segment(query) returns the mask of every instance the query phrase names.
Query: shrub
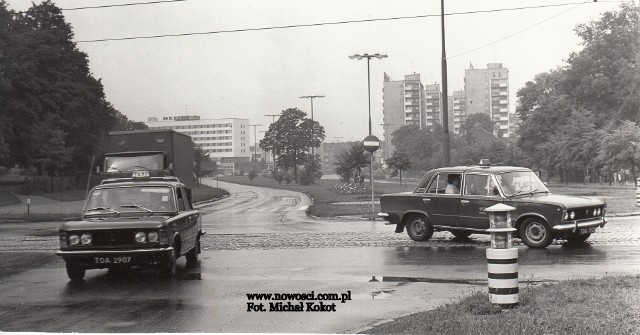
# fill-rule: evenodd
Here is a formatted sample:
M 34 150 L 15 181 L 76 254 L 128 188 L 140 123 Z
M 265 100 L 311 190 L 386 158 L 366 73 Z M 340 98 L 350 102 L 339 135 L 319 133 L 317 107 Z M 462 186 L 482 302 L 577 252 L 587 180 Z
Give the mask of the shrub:
M 252 180 L 257 176 L 257 172 L 253 169 L 252 169 L 248 172 L 248 176 L 250 180 Z

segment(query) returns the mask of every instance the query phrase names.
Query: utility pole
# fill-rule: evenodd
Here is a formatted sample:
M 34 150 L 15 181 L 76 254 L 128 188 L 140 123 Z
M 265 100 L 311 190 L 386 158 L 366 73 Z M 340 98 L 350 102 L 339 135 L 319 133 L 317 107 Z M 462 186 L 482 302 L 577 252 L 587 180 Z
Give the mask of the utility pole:
M 445 0 L 441 0 L 441 16 L 442 48 L 442 80 L 443 84 L 442 91 L 443 96 L 442 107 L 442 112 L 443 118 L 442 123 L 444 130 L 443 161 L 444 166 L 450 166 L 450 138 L 448 122 L 448 94 L 447 71 L 447 67 L 445 35 L 444 1 Z
M 276 149 L 272 150 L 272 155 L 274 167 L 274 171 L 276 171 L 277 170 L 276 165 L 276 154 L 275 150 Z M 272 122 L 270 123 L 275 123 L 275 117 L 279 117 L 281 115 L 275 114 L 268 114 L 263 116 L 272 117 Z
M 254 170 L 255 172 L 255 163 L 257 155 L 257 136 L 256 127 L 261 126 L 263 126 L 260 124 L 250 124 L 247 126 L 253 126 L 254 128 L 254 147 L 253 164 L 252 166 Z
M 314 121 L 313 98 L 323 98 L 326 96 L 322 95 L 311 95 L 309 96 L 302 96 L 299 98 L 304 99 L 310 99 L 311 105 L 311 120 Z M 312 155 L 314 155 L 314 147 L 312 147 Z M 313 133 L 313 127 L 312 130 L 312 139 L 314 134 Z

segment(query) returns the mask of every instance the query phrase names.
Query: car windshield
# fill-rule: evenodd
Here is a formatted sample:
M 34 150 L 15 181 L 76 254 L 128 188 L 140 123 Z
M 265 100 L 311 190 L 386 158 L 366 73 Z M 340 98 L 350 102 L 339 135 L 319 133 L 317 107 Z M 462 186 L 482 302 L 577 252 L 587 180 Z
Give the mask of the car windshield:
M 510 172 L 497 174 L 496 178 L 506 196 L 513 196 L 522 194 L 545 193 L 549 193 L 549 191 L 535 173 L 531 171 L 518 171 L 514 172 Z
M 132 213 L 151 214 L 158 212 L 175 212 L 175 204 L 172 190 L 170 187 L 158 186 L 124 186 L 122 187 L 112 187 L 96 189 L 91 192 L 87 201 L 84 211 L 85 215 L 89 214 L 93 215 L 108 214 Z
M 156 170 L 162 169 L 163 163 L 163 154 L 155 154 L 151 155 L 127 156 L 110 156 L 105 158 L 106 173 L 127 172 L 132 171 L 137 169 Z

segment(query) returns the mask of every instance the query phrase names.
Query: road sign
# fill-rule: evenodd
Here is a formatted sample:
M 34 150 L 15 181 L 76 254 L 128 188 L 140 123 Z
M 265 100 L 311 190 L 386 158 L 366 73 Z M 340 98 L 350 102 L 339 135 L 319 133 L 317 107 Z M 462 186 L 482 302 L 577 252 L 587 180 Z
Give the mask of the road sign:
M 380 141 L 377 137 L 373 135 L 370 135 L 364 138 L 364 149 L 367 151 L 372 153 L 376 151 L 380 146 Z

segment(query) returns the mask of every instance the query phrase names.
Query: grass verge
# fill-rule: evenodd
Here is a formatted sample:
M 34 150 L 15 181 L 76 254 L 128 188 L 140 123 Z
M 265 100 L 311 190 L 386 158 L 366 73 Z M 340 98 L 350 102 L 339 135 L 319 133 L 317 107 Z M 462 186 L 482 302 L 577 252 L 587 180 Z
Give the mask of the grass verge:
M 503 309 L 490 303 L 487 292 L 477 292 L 469 295 L 458 302 L 447 303 L 431 311 L 416 313 L 373 328 L 362 333 L 369 334 L 476 334 L 481 335 L 516 334 L 637 334 L 640 330 L 640 275 L 570 280 L 536 286 L 521 286 L 520 305 L 510 309 Z
M 371 209 L 371 196 L 368 179 L 365 183 L 365 187 L 368 191 L 362 194 L 341 194 L 336 191 L 335 186 L 340 181 L 320 179 L 317 184 L 305 186 L 293 183 L 287 185 L 285 182 L 279 183 L 273 179 L 262 176 L 258 176 L 252 180 L 245 176 L 227 176 L 219 180 L 246 185 L 291 190 L 306 193 L 313 199 L 313 204 L 309 209 L 308 214 L 327 218 L 339 216 L 369 216 L 380 211 L 380 207 L 377 203 L 373 211 Z M 635 212 L 639 210 L 636 206 L 636 189 L 632 186 L 589 184 L 552 184 L 548 187 L 552 193 L 568 195 L 599 197 L 603 198 L 608 202 L 608 214 Z M 380 194 L 385 194 L 408 191 L 413 191 L 417 182 L 413 182 L 402 186 L 398 183 L 378 182 L 374 180 L 374 199 L 378 202 Z

